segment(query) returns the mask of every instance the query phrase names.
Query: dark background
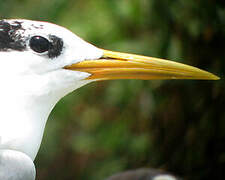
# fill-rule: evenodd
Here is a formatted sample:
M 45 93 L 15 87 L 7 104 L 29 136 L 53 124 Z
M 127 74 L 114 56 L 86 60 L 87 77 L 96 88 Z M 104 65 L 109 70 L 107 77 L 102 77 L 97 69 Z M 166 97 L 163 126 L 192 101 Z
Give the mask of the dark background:
M 92 180 L 101 180 L 117 172 L 143 167 L 158 168 L 172 172 L 188 179 L 223 179 L 221 174 L 225 172 L 225 88 L 224 84 L 225 62 L 225 1 L 207 0 L 95 0 L 53 0 L 49 1 L 41 0 L 0 0 L 0 18 L 23 18 L 37 20 L 49 21 L 66 27 L 84 39 L 102 48 L 163 58 L 170 59 L 192 65 L 212 72 L 220 76 L 222 80 L 216 81 L 172 80 L 160 81 L 117 80 L 113 81 L 93 83 L 79 89 L 67 96 L 59 102 L 53 111 L 48 121 L 42 145 L 35 161 L 37 168 L 37 180 L 69 180 L 73 179 Z

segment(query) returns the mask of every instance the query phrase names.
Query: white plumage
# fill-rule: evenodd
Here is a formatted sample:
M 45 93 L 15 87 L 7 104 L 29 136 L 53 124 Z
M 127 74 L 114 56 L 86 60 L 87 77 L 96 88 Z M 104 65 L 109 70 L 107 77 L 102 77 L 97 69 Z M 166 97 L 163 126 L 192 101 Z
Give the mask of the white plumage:
M 13 51 L 1 52 L 0 71 L 1 75 L 0 79 L 1 85 L 0 104 L 0 108 L 5 110 L 1 113 L 0 128 L 0 148 L 17 150 L 25 153 L 30 156 L 32 160 L 34 160 L 40 145 L 45 125 L 49 114 L 57 101 L 70 92 L 89 82 L 85 78 L 89 76 L 89 73 L 81 72 L 69 71 L 62 68 L 68 65 L 87 59 L 93 59 L 101 57 L 103 53 L 100 49 L 96 48 L 82 40 L 71 32 L 64 28 L 50 23 L 46 23 L 23 20 L 19 20 L 23 22 L 22 27 L 27 30 L 23 34 L 27 39 L 35 35 L 46 37 L 53 32 L 55 36 L 63 37 L 64 46 L 61 55 L 51 60 L 46 56 L 40 55 L 29 48 L 25 51 Z M 31 28 L 32 23 L 37 27 L 42 26 L 42 29 Z M 16 21 L 10 19 L 9 23 Z M 29 43 L 28 39 L 25 43 Z M 19 31 L 18 33 L 23 33 Z

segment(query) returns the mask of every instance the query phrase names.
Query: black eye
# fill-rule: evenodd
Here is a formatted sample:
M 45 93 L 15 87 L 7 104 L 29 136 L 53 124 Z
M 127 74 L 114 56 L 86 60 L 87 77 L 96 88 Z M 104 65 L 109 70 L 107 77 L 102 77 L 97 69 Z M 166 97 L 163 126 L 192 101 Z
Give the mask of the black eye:
M 31 49 L 36 52 L 38 53 L 42 53 L 48 51 L 50 47 L 50 42 L 45 38 L 41 36 L 33 36 L 30 40 L 29 44 Z

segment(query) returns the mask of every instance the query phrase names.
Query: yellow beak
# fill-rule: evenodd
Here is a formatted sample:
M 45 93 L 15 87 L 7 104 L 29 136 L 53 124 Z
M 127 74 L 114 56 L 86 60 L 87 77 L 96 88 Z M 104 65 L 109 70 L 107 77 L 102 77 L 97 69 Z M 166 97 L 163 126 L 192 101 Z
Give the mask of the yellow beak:
M 74 64 L 64 67 L 67 69 L 78 71 L 87 72 L 91 74 L 87 79 L 98 80 L 126 79 L 141 79 L 145 80 L 156 79 L 194 79 L 213 80 L 217 80 L 221 78 L 213 74 L 203 70 L 187 65 L 175 62 L 157 58 L 136 55 L 124 53 L 116 52 L 105 50 L 103 50 L 104 54 L 100 59 L 92 60 L 87 60 Z

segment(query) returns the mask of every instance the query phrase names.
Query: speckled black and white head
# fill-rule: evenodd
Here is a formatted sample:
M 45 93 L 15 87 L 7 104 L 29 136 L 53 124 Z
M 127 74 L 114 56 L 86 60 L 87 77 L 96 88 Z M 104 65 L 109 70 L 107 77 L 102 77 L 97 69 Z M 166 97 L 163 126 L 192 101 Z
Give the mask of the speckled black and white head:
M 46 70 L 47 71 L 58 67 L 63 66 L 81 61 L 85 59 L 89 59 L 98 58 L 104 54 L 100 50 L 82 40 L 74 34 L 68 30 L 62 27 L 46 22 L 42 22 L 19 19 L 14 19 L 10 20 L 0 20 L 0 52 L 15 52 L 14 54 L 20 55 L 20 61 L 23 61 L 21 55 L 23 52 L 23 58 L 25 61 L 28 57 L 30 60 L 26 64 L 28 65 L 32 63 L 32 60 L 37 66 L 37 63 L 41 63 L 41 69 L 42 71 Z M 40 68 L 36 67 L 37 71 Z M 51 68 L 48 66 L 50 64 Z M 51 65 L 54 64 L 54 66 Z
M 58 57 L 64 53 L 64 49 L 69 47 L 73 44 L 68 45 L 66 40 L 68 39 L 70 43 L 73 42 L 71 38 L 75 38 L 74 34 L 64 28 L 45 22 L 40 22 L 25 20 L 0 20 L 0 51 L 26 51 L 33 50 L 34 53 L 38 54 L 47 58 L 53 59 Z M 78 49 L 78 55 L 80 50 Z M 66 42 L 64 45 L 64 40 Z

